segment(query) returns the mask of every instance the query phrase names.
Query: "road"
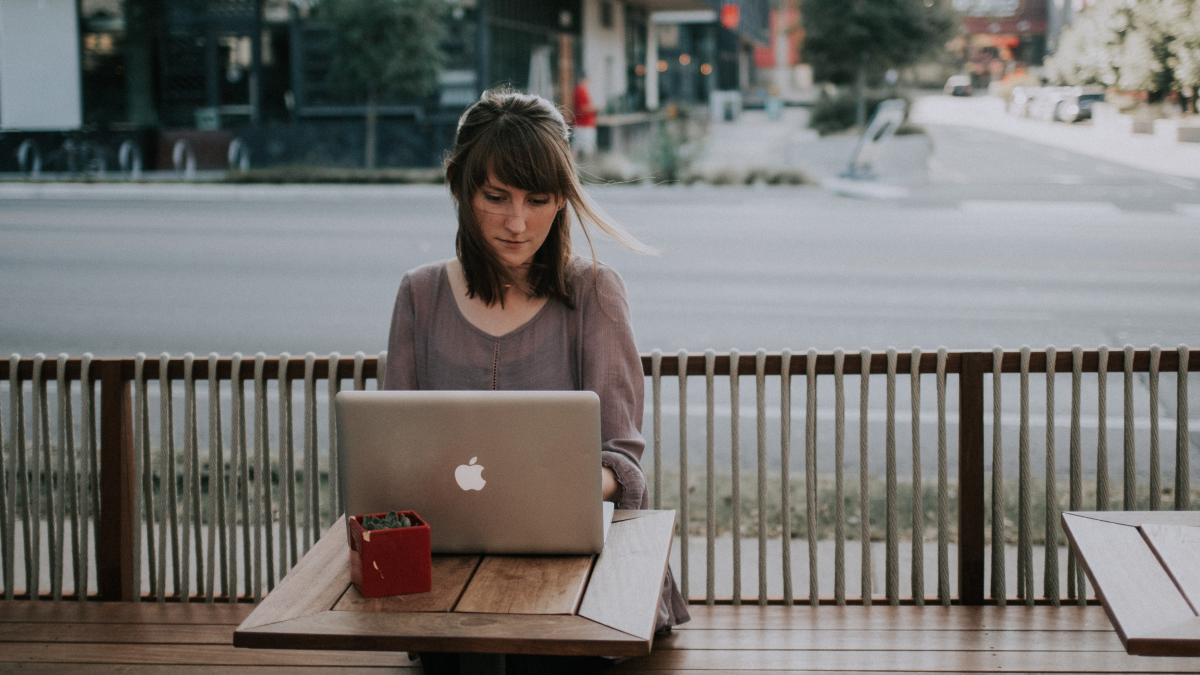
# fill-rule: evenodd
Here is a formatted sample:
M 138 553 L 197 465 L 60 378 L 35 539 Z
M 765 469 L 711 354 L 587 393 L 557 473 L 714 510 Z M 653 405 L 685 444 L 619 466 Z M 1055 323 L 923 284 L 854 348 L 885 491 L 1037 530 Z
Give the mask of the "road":
M 1200 344 L 1200 186 L 1194 181 L 1134 169 L 978 129 L 934 125 L 916 147 L 929 157 L 885 156 L 882 167 L 907 167 L 905 199 L 874 201 L 839 197 L 817 187 L 612 186 L 592 189 L 597 200 L 635 235 L 661 250 L 657 256 L 637 255 L 597 238 L 597 255 L 626 278 L 639 350 L 809 349 L 964 348 L 1124 345 Z M 0 189 L 0 353 L 121 355 L 196 352 L 377 352 L 384 349 L 394 293 L 405 269 L 453 255 L 454 213 L 443 187 L 263 187 L 203 186 L 122 192 L 102 186 L 35 199 L 11 184 Z M 810 151 L 831 156 L 843 139 L 821 140 Z M 703 449 L 702 425 L 692 432 L 694 451 Z M 1112 398 L 1109 421 L 1119 421 L 1119 399 Z M 1173 397 L 1164 389 L 1163 409 L 1173 409 Z M 743 421 L 744 435 L 753 430 L 753 416 Z

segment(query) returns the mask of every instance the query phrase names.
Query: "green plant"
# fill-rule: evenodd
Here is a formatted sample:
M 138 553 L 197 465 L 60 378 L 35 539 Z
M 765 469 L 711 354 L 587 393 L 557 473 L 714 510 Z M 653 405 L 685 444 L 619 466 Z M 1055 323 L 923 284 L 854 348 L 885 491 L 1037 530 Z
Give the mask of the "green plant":
M 361 523 L 364 530 L 374 530 L 395 529 L 409 527 L 413 524 L 407 516 L 399 517 L 395 511 L 389 511 L 383 519 L 372 515 L 364 516 Z
M 854 126 L 856 122 L 856 95 L 847 91 L 842 91 L 834 96 L 828 96 L 823 92 L 818 100 L 812 107 L 810 113 L 809 126 L 822 135 L 826 135 L 846 130 Z M 866 95 L 866 106 L 868 121 L 881 102 L 897 97 L 880 92 L 871 92 Z

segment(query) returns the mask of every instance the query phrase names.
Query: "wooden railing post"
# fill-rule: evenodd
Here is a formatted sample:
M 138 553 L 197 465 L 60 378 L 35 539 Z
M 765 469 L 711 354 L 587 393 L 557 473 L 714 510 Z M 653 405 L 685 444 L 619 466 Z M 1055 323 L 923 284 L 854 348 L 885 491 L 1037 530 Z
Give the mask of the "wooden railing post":
M 958 592 L 960 605 L 982 605 L 984 601 L 985 577 L 984 571 L 985 551 L 984 396 L 983 378 L 985 359 L 990 363 L 990 354 L 979 352 L 962 353 L 959 383 L 958 529 Z
M 101 385 L 100 426 L 101 455 L 100 460 L 100 534 L 97 541 L 97 579 L 100 598 L 107 601 L 133 601 L 140 590 L 134 576 L 134 529 L 137 525 L 135 510 L 135 487 L 133 437 L 133 409 L 131 398 L 132 364 L 120 359 L 97 359 L 91 367 L 98 368 Z

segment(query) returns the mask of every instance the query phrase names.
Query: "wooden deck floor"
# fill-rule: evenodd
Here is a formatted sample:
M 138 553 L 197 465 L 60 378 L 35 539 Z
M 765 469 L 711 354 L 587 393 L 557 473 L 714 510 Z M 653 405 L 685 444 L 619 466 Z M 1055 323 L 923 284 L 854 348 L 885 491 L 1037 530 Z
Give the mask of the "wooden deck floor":
M 668 673 L 703 671 L 886 673 L 923 672 L 1090 673 L 1200 673 L 1200 659 L 1134 657 L 1126 655 L 1101 608 L 825 607 L 693 607 L 693 621 L 656 643 L 653 655 L 619 664 L 611 672 Z M 235 649 L 231 644 L 233 630 L 250 611 L 251 606 L 17 602 L 0 602 L 0 673 L 103 673 L 192 675 L 202 673 L 259 675 L 293 673 L 305 675 L 419 673 L 403 653 L 364 653 Z

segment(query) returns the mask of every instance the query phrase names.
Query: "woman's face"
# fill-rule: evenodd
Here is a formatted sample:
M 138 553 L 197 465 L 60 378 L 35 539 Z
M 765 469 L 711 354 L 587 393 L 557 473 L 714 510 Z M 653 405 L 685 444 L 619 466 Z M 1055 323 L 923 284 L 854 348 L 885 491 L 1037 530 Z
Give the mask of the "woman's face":
M 505 266 L 511 269 L 527 265 L 545 241 L 557 214 L 565 205 L 565 199 L 552 194 L 532 193 L 502 183 L 489 172 L 487 180 L 476 192 L 471 203 L 484 239 Z

